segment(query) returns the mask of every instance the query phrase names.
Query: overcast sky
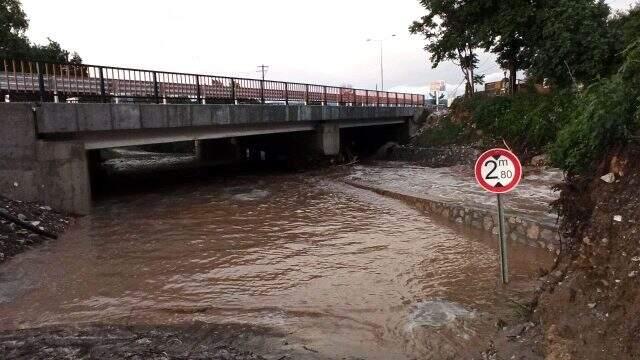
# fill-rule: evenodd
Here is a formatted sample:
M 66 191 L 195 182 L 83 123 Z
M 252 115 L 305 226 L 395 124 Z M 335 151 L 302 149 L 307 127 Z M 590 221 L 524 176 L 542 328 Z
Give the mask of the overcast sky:
M 429 83 L 435 80 L 445 80 L 451 93 L 463 81 L 459 69 L 450 62 L 432 70 L 421 37 L 408 35 L 408 25 L 424 13 L 417 0 L 325 0 L 321 1 L 281 0 L 264 1 L 258 0 L 211 1 L 207 0 L 112 0 L 108 1 L 76 0 L 21 0 L 30 21 L 29 38 L 43 44 L 48 36 L 59 42 L 66 48 L 78 51 L 86 63 L 244 77 L 257 77 L 257 64 L 270 65 L 267 78 L 272 79 L 333 85 L 350 84 L 356 87 L 375 89 L 380 83 L 380 50 L 378 42 L 366 42 L 368 38 L 387 39 L 384 43 L 385 89 L 399 91 L 425 92 Z M 499 79 L 502 73 L 490 55 L 483 55 L 478 69 L 490 80 Z M 614 9 L 626 9 L 637 0 L 607 0 Z

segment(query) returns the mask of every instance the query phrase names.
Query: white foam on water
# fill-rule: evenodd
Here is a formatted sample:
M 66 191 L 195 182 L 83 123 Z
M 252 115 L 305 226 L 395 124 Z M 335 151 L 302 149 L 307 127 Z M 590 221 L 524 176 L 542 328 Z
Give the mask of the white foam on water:
M 409 314 L 406 330 L 411 333 L 416 327 L 442 327 L 454 324 L 459 320 L 466 319 L 471 319 L 476 316 L 475 312 L 471 311 L 456 303 L 438 299 L 433 300 L 429 300 L 417 303 Z

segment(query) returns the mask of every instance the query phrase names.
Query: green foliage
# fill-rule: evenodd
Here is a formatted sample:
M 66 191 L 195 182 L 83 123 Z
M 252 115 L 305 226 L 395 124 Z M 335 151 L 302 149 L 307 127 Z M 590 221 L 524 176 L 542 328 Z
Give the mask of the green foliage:
M 574 108 L 574 96 L 568 93 L 564 93 L 552 95 L 541 95 L 534 92 L 527 92 L 508 97 L 500 96 L 496 97 L 476 96 L 461 104 L 471 116 L 476 127 L 486 135 L 492 138 L 505 140 L 509 146 L 524 156 L 532 155 L 543 150 L 547 144 L 554 141 L 557 133 L 568 120 L 567 120 Z
M 471 142 L 473 134 L 472 130 L 466 124 L 458 122 L 454 122 L 450 116 L 446 116 L 435 126 L 422 133 L 415 141 L 417 145 L 425 147 L 450 145 L 451 144 L 465 144 Z
M 58 42 L 48 39 L 49 43 L 45 45 L 31 44 L 25 33 L 28 28 L 28 20 L 19 0 L 0 0 L 0 58 L 17 59 L 27 59 L 39 61 L 54 62 L 69 62 L 69 51 L 64 50 Z M 77 64 L 82 62 L 79 54 L 75 59 Z
M 611 64 L 615 62 L 615 44 L 617 40 L 608 25 L 608 18 L 610 14 L 610 9 L 603 0 L 555 0 L 547 2 L 536 27 L 539 36 L 532 45 L 531 55 L 533 54 L 528 72 L 532 76 L 538 79 L 548 79 L 551 83 L 560 87 L 570 87 L 574 81 L 579 84 L 590 84 L 602 76 L 609 76 L 611 69 Z
M 28 27 L 28 21 L 25 13 L 23 12 L 20 1 L 16 0 L 0 0 L 0 56 L 5 56 L 14 53 L 22 53 L 28 50 L 29 44 L 27 39 L 24 34 Z
M 481 77 L 475 76 L 474 71 L 478 64 L 476 49 L 484 42 L 481 36 L 485 33 L 480 31 L 482 24 L 478 20 L 488 15 L 488 7 L 486 1 L 434 0 L 419 0 L 420 4 L 424 7 L 427 13 L 409 27 L 409 31 L 414 34 L 422 34 L 427 42 L 425 49 L 431 56 L 431 60 L 434 68 L 444 61 L 452 61 L 459 65 L 465 79 L 467 92 L 469 94 L 473 93 L 474 86 Z
M 64 63 L 69 61 L 69 51 L 63 49 L 59 43 L 48 38 L 49 43 L 46 45 L 32 45 L 30 51 L 29 55 L 29 59 L 37 61 L 54 62 Z
M 559 166 L 570 173 L 584 174 L 594 170 L 594 163 L 605 155 L 610 148 L 624 145 L 633 134 L 637 131 L 640 118 L 639 106 L 640 102 L 640 40 L 630 47 L 626 52 L 626 61 L 619 73 L 610 78 L 601 80 L 587 89 L 585 93 L 578 99 L 578 110 L 573 116 L 567 127 L 563 129 L 551 149 L 552 160 Z

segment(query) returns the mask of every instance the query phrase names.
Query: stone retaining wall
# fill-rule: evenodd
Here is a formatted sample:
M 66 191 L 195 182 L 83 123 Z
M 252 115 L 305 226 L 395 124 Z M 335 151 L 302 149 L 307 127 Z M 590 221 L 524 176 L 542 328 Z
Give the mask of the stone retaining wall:
M 483 230 L 497 235 L 499 230 L 497 211 L 493 209 L 476 208 L 403 194 L 373 187 L 352 181 L 344 181 L 349 185 L 374 192 L 378 194 L 400 200 L 426 213 L 447 219 L 452 222 Z M 542 221 L 506 211 L 505 216 L 505 231 L 510 241 L 546 249 L 552 252 L 560 251 L 561 239 L 555 224 Z
M 468 146 L 452 145 L 443 147 L 431 147 L 399 146 L 395 146 L 388 151 L 384 156 L 386 160 L 399 161 L 407 161 L 417 163 L 424 166 L 431 167 L 446 167 L 460 165 L 474 165 L 476 160 L 482 153 L 478 150 Z

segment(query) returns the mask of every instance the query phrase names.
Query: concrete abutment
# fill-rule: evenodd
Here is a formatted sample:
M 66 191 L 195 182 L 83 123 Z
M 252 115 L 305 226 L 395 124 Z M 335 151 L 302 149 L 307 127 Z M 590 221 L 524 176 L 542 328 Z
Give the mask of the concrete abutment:
M 26 103 L 17 103 L 13 104 L 2 104 L 0 116 L 0 125 L 3 129 L 0 133 L 0 187 L 2 195 L 18 200 L 44 203 L 61 210 L 81 215 L 89 213 L 91 206 L 91 196 L 87 156 L 83 144 L 71 141 L 46 141 L 37 139 L 33 105 Z

